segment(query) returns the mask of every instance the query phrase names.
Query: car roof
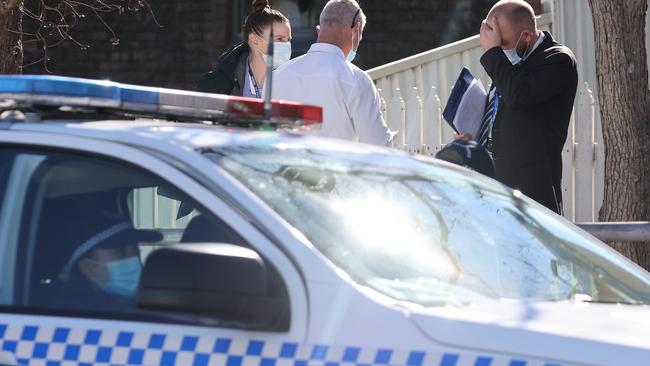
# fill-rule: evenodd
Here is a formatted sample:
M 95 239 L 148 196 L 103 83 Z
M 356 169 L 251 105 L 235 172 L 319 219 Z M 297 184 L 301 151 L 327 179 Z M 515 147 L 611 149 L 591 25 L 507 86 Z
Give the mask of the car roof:
M 158 120 L 103 120 L 86 122 L 72 121 L 51 121 L 32 123 L 13 123 L 5 130 L 16 131 L 33 132 L 100 140 L 136 146 L 149 147 L 154 146 L 163 151 L 173 148 L 183 147 L 187 149 L 198 150 L 209 147 L 214 148 L 238 145 L 273 145 L 290 144 L 295 148 L 301 147 L 337 151 L 355 152 L 368 154 L 379 153 L 385 154 L 395 153 L 404 154 L 387 148 L 318 137 L 309 132 L 305 133 L 290 130 L 264 131 L 208 124 L 194 123 L 181 123 Z
M 328 155 L 351 158 L 358 162 L 394 168 L 425 162 L 436 167 L 438 174 L 460 173 L 463 177 L 485 180 L 484 176 L 448 162 L 419 155 L 413 155 L 397 150 L 379 146 L 321 137 L 289 130 L 263 131 L 209 124 L 172 122 L 161 120 L 104 120 L 87 122 L 71 121 L 50 121 L 30 123 L 20 122 L 11 124 L 4 130 L 41 133 L 112 142 L 150 151 L 154 150 L 166 156 L 180 156 L 180 148 L 186 155 L 189 149 L 197 154 L 207 149 L 214 150 L 230 147 L 269 147 L 286 150 L 300 150 L 323 153 Z

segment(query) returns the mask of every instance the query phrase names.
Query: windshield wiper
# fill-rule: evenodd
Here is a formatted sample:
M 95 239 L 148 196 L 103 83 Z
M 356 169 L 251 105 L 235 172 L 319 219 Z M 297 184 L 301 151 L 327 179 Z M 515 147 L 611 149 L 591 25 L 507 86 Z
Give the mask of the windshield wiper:
M 645 303 L 638 301 L 634 302 L 630 301 L 626 301 L 608 300 L 587 300 L 583 301 L 577 301 L 580 302 L 588 303 L 601 304 L 615 304 L 628 305 L 632 305 L 637 306 L 646 305 Z
M 582 303 L 606 304 L 611 304 L 634 305 L 646 305 L 643 301 L 627 300 L 618 300 L 596 299 L 592 299 L 591 296 L 584 294 L 576 294 L 568 300 L 571 301 Z

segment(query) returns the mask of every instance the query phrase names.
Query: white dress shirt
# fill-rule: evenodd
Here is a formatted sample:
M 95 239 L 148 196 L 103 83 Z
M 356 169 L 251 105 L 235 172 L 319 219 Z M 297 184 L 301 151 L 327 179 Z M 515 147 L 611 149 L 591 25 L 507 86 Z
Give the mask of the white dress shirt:
M 306 54 L 288 62 L 274 72 L 273 81 L 273 98 L 309 104 L 323 107 L 323 123 L 319 135 L 328 137 L 381 145 L 390 145 L 394 134 L 388 128 L 381 114 L 381 103 L 376 87 L 367 73 L 346 60 L 342 50 L 335 45 L 324 43 L 314 43 Z
M 541 34 L 538 38 L 532 49 L 522 58 L 522 61 L 527 59 L 540 45 L 544 40 L 545 39 L 545 35 L 542 31 Z

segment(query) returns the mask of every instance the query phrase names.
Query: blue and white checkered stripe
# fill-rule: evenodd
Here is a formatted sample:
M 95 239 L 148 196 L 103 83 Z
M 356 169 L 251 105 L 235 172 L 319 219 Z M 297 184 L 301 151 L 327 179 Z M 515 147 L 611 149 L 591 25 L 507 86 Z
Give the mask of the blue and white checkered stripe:
M 356 347 L 345 347 L 322 345 L 301 345 L 290 342 L 270 342 L 246 339 L 236 340 L 228 338 L 126 331 L 38 326 L 0 323 L 0 350 L 14 355 L 19 364 L 35 366 L 136 365 L 175 365 L 262 366 L 453 366 L 570 366 L 552 363 L 466 353 L 444 353 L 397 350 L 386 348 L 373 349 Z

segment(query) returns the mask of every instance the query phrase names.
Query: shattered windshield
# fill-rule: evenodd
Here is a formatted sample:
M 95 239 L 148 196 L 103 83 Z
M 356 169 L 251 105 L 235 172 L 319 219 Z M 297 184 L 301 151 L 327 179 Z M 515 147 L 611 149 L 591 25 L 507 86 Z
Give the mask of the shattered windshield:
M 584 234 L 568 222 L 528 199 L 487 178 L 448 167 L 442 167 L 404 155 L 324 151 L 268 145 L 223 147 L 206 155 L 248 187 L 308 238 L 322 253 L 357 282 L 398 300 L 429 306 L 470 303 L 486 299 L 511 299 L 530 302 L 572 300 L 603 302 L 650 303 L 650 281 L 647 274 L 603 244 Z

